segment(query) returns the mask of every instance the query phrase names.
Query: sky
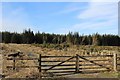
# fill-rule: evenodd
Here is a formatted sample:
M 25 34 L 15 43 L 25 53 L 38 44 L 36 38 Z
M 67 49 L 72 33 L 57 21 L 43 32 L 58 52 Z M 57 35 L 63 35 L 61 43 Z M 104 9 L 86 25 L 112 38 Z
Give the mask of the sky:
M 95 2 L 95 0 L 90 0 L 92 1 L 80 2 L 4 2 L 0 3 L 0 8 L 2 8 L 2 16 L 0 16 L 2 23 L 1 28 L 2 31 L 19 32 L 23 32 L 24 29 L 29 29 L 29 28 L 35 32 L 39 32 L 38 31 L 42 32 L 51 33 L 62 34 L 66 34 L 70 31 L 74 32 L 78 32 L 81 34 L 91 34 L 99 32 L 97 33 L 101 34 L 118 34 L 118 2 Z M 97 0 L 99 1 L 101 0 Z

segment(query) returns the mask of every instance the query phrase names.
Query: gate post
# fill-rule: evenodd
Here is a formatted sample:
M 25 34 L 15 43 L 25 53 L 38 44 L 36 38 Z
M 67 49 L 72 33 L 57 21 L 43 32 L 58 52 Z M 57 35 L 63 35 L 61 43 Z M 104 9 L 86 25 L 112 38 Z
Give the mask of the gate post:
M 39 72 L 39 79 L 43 78 L 42 77 L 41 72 L 41 54 L 39 54 L 39 60 L 38 58 L 39 66 L 38 65 Z
M 80 55 L 76 54 L 76 73 L 80 72 L 79 71 L 79 56 Z
M 116 73 L 117 71 L 117 54 L 115 52 L 113 55 L 113 68 Z
M 15 70 L 15 57 L 13 57 L 13 70 Z

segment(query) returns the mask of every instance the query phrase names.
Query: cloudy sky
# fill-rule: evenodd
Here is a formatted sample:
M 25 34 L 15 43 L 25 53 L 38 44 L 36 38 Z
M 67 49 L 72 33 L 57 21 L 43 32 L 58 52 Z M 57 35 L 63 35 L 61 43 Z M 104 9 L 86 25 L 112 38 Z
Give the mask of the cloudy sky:
M 25 29 L 31 28 L 29 29 L 31 29 L 35 32 L 39 31 L 42 32 L 52 33 L 65 34 L 69 32 L 70 31 L 74 32 L 76 31 L 80 33 L 81 34 L 90 34 L 98 32 L 98 33 L 103 34 L 118 34 L 118 2 L 100 2 L 100 0 L 97 1 L 99 2 L 95 2 L 95 0 L 89 0 L 91 1 L 81 2 L 4 2 L 0 3 L 0 4 L 2 8 L 2 16 L 0 16 L 2 20 L 2 30 L 5 31 L 17 32 L 21 32 Z

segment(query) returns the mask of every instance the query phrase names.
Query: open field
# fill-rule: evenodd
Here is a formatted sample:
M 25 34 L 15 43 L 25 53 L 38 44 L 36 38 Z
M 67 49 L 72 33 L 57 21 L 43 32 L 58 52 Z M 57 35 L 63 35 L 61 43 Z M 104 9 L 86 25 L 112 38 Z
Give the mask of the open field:
M 24 68 L 26 69 L 22 68 L 23 69 L 19 68 L 18 68 L 14 71 L 13 72 L 12 68 L 6 68 L 7 65 L 12 65 L 12 62 L 6 60 L 6 59 L 8 56 L 8 54 L 14 53 L 20 51 L 24 53 L 24 57 L 27 58 L 38 58 L 39 55 L 37 54 L 40 54 L 44 56 L 49 56 L 47 55 L 52 56 L 50 55 L 59 56 L 75 56 L 77 54 L 86 56 L 89 55 L 98 55 L 113 54 L 115 53 L 120 54 L 120 47 L 114 46 L 71 46 L 64 49 L 63 47 L 63 49 L 59 48 L 50 48 L 52 47 L 48 48 L 39 46 L 41 45 L 29 44 L 0 44 L 0 54 L 3 55 L 3 71 L 2 71 L 4 75 L 8 78 L 10 77 L 15 78 L 28 77 L 32 75 L 32 76 L 36 74 L 37 76 L 38 70 L 37 68 Z M 116 73 L 111 71 L 109 72 L 104 72 L 92 74 L 78 74 L 66 76 L 64 77 L 80 78 L 87 78 L 85 77 L 90 78 L 114 78 L 118 77 L 118 73 Z M 38 61 L 32 60 L 34 61 L 22 60 L 16 62 L 16 65 L 20 65 L 25 66 L 31 65 L 31 66 L 39 64 L 36 62 Z M 61 58 L 59 59 L 57 60 L 64 60 Z M 47 63 L 45 64 L 49 64 L 51 63 Z M 53 59 L 52 59 L 53 61 L 55 60 Z

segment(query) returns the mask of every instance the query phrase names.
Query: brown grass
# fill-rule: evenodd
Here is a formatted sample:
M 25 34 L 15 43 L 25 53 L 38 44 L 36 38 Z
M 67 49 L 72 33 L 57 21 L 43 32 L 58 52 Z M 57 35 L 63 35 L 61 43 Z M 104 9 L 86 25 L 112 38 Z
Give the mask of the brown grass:
M 6 59 L 8 54 L 13 53 L 18 51 L 22 51 L 26 56 L 23 57 L 38 57 L 38 54 L 47 55 L 63 56 L 71 55 L 75 56 L 76 54 L 83 55 L 98 55 L 102 54 L 100 55 L 109 54 L 118 53 L 119 55 L 120 51 L 120 47 L 114 46 L 71 46 L 66 49 L 68 50 L 62 50 L 51 48 L 43 48 L 35 45 L 29 44 L 5 44 L 1 43 L 0 46 L 0 54 L 4 55 L 3 56 L 4 61 L 3 62 L 3 74 L 8 75 L 7 77 L 25 77 L 34 73 L 37 73 L 38 72 L 37 68 L 35 69 L 36 68 L 24 69 L 17 69 L 16 71 L 12 71 L 12 69 L 7 69 L 6 66 L 8 65 L 12 65 L 12 62 L 8 62 Z M 26 61 L 19 61 L 18 60 L 17 65 L 36 65 L 35 61 L 30 61 L 24 60 Z M 29 54 L 31 53 L 35 55 L 29 56 L 27 55 L 31 55 Z M 97 59 L 99 59 L 98 57 Z

